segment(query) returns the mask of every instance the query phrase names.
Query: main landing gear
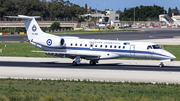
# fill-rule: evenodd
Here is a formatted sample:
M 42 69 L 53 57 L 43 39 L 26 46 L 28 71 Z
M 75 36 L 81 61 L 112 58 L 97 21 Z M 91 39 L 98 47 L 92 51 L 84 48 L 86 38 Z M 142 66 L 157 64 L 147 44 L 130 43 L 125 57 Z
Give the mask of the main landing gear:
M 75 60 L 72 62 L 73 66 L 78 66 L 80 63 L 80 56 L 76 56 Z
M 163 62 L 161 62 L 159 66 L 161 68 L 165 67 L 164 66 Z
M 92 65 L 96 65 L 97 62 L 98 64 L 98 60 L 90 60 L 89 64 Z
M 71 65 L 76 66 L 80 65 L 81 58 L 79 57 L 81 56 L 76 56 L 75 60 L 71 63 L 73 64 Z M 96 65 L 98 62 L 98 60 L 90 60 L 89 64 L 92 65 Z

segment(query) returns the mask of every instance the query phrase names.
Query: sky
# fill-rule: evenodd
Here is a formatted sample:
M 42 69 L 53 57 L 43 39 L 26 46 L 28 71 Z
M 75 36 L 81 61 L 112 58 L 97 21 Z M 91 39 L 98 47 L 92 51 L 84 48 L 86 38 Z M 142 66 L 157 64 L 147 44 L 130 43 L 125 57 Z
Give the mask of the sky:
M 113 9 L 115 11 L 121 9 L 119 10 L 123 11 L 125 7 L 128 8 L 130 8 L 142 5 L 145 6 L 153 6 L 154 4 L 165 8 L 166 11 L 167 9 L 167 12 L 169 7 L 174 8 L 177 6 L 180 11 L 180 0 L 69 0 L 71 3 L 76 4 L 77 4 L 84 7 L 87 2 L 88 7 L 90 7 L 94 9 L 95 8 L 97 8 L 99 10 L 104 10 L 105 8 L 108 9 Z M 63 0 L 65 1 L 67 0 Z

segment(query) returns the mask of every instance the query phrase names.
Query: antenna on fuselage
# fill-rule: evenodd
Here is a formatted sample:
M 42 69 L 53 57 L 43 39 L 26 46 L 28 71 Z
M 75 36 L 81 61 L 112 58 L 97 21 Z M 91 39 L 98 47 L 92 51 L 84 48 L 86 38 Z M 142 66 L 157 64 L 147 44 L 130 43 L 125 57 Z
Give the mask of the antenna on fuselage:
M 116 38 L 117 40 L 118 42 L 118 38 Z

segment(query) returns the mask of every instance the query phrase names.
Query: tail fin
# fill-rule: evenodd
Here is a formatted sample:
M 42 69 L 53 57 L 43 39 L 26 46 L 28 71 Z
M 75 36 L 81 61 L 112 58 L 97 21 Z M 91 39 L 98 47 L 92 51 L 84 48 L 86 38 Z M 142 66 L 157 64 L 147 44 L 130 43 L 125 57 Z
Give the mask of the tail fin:
M 39 38 L 43 36 L 43 37 L 50 36 L 52 35 L 43 32 L 40 28 L 38 24 L 35 19 L 36 18 L 41 18 L 38 16 L 29 16 L 19 15 L 17 16 L 7 16 L 5 17 L 14 18 L 21 18 L 23 21 L 25 25 L 26 30 L 27 32 L 28 40 L 31 40 L 35 38 Z

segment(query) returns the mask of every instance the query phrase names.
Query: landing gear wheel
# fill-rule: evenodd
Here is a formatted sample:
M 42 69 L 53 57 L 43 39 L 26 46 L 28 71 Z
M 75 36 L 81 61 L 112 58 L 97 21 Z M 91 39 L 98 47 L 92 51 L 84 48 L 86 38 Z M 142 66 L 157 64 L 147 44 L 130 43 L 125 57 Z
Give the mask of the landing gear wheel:
M 73 66 L 77 66 L 78 65 L 77 62 L 73 61 L 72 65 L 73 63 Z
M 161 68 L 165 67 L 164 66 L 164 64 L 162 63 L 158 66 Z
M 96 65 L 96 61 L 94 60 L 90 60 L 90 65 Z

